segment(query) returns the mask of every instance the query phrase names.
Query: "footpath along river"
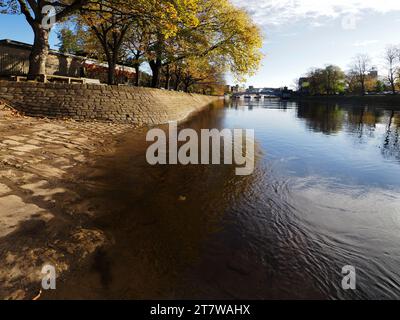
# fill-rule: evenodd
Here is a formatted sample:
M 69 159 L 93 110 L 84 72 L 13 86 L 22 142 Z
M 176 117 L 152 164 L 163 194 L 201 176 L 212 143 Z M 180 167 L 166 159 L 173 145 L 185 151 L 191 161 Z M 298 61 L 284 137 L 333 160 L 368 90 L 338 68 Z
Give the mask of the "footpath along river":
M 216 105 L 183 125 L 197 130 L 211 128 L 255 128 L 256 164 L 254 174 L 244 177 L 236 176 L 233 166 L 217 165 L 183 165 L 149 166 L 146 161 L 145 130 L 129 133 L 113 155 L 99 159 L 96 165 L 99 174 L 90 174 L 92 188 L 87 190 L 87 195 L 101 198 L 103 205 L 93 223 L 94 227 L 104 231 L 112 241 L 84 265 L 76 268 L 57 282 L 57 290 L 44 293 L 41 298 L 155 299 L 160 298 L 256 299 L 307 298 L 323 299 L 400 298 L 400 111 L 400 106 L 343 104 L 266 100 L 258 102 L 231 102 L 223 107 Z M 357 290 L 342 290 L 342 268 L 348 265 L 355 266 L 357 274 Z

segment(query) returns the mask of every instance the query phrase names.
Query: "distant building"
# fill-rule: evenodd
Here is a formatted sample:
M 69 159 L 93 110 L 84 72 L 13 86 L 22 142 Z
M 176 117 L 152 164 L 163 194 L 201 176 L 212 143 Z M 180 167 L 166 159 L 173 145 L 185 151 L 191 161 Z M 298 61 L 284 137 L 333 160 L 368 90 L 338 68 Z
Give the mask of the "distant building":
M 104 83 L 107 82 L 107 76 L 108 64 L 94 59 L 68 54 L 64 54 L 54 50 L 50 50 L 46 65 L 46 74 L 51 75 L 57 75 L 71 77 L 80 77 L 97 79 Z M 0 41 L 0 78 L 9 78 L 9 76 L 27 76 L 29 69 L 29 58 L 32 46 L 28 44 L 11 40 L 5 39 Z M 116 69 L 117 83 L 126 83 L 132 81 L 136 76 L 135 69 L 128 66 L 117 65 Z
M 257 94 L 261 92 L 263 90 L 259 88 L 255 88 L 254 86 L 249 86 L 249 87 L 246 91 L 246 93 L 253 94 Z
M 274 94 L 279 91 L 279 88 L 263 88 L 260 93 L 263 94 L 267 95 L 270 94 Z
M 379 76 L 378 71 L 376 68 L 372 68 L 369 72 L 369 74 L 368 74 L 371 80 L 377 81 Z
M 238 85 L 234 85 L 236 86 L 231 87 L 231 92 L 234 93 L 241 93 L 246 91 L 246 89 Z

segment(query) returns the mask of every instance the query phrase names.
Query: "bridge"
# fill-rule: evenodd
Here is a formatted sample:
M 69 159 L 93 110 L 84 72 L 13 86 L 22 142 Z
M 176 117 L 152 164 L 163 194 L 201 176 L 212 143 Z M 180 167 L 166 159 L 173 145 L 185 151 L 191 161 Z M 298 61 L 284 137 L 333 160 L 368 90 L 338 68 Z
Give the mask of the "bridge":
M 276 94 L 270 94 L 252 93 L 234 93 L 233 96 L 234 98 L 239 99 L 247 99 L 258 100 L 263 98 L 267 99 L 268 98 L 280 98 L 280 96 Z
M 258 100 L 272 98 L 277 98 L 286 99 L 291 97 L 291 92 L 286 88 L 284 89 L 270 89 L 262 90 L 258 92 L 242 92 L 234 93 L 232 98 L 239 99 Z

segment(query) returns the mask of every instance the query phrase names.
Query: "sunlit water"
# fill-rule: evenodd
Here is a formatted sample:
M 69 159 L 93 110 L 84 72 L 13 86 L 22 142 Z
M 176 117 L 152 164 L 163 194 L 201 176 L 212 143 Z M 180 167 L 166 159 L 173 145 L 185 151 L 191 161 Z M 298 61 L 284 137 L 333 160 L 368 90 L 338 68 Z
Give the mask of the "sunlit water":
M 86 265 L 70 273 L 49 298 L 223 298 L 279 299 L 285 298 L 346 299 L 377 298 L 400 299 L 400 111 L 397 107 L 283 102 L 276 99 L 258 102 L 233 102 L 225 106 L 215 106 L 184 125 L 195 129 L 208 128 L 242 128 L 255 129 L 256 149 L 256 166 L 254 174 L 248 177 L 236 177 L 232 166 L 148 166 L 145 160 L 145 150 L 148 145 L 144 140 L 145 131 L 128 135 L 116 154 L 109 158 L 99 160 L 97 166 L 104 174 L 91 179 L 96 188 L 84 190 L 88 198 L 101 198 L 103 212 L 91 226 L 106 231 L 113 243 L 100 252 Z M 357 290 L 342 290 L 342 268 L 348 265 L 355 266 L 357 274 Z

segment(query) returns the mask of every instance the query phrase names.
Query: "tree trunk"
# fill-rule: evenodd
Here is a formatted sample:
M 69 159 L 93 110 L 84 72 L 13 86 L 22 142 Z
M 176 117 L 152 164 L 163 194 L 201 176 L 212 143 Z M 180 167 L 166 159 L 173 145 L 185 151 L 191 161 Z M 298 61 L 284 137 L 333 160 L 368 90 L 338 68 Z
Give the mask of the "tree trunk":
M 176 78 L 174 86 L 174 90 L 177 91 L 179 90 L 179 85 L 180 87 L 181 82 L 179 78 Z
M 136 74 L 135 81 L 135 86 L 138 87 L 139 87 L 140 77 L 140 66 L 139 64 L 135 64 L 134 66 Z
M 152 79 L 151 86 L 154 88 L 159 88 L 160 86 L 160 73 L 162 65 L 161 59 L 157 59 L 149 62 L 152 72 Z
M 365 90 L 365 80 L 362 80 L 361 83 L 361 94 L 364 95 L 365 95 L 366 91 Z
M 170 67 L 168 64 L 166 67 L 165 85 L 165 89 L 168 90 L 170 89 L 170 77 L 171 79 L 170 71 Z
M 116 55 L 112 53 L 111 55 L 107 55 L 108 65 L 108 85 L 115 85 L 116 83 L 116 68 L 117 62 Z
M 116 81 L 115 73 L 116 63 L 115 64 L 112 60 L 110 63 L 109 61 L 108 76 L 108 84 L 111 85 L 115 85 Z
M 31 53 L 29 59 L 29 65 L 28 80 L 36 80 L 38 76 L 46 74 L 46 63 L 49 51 L 49 47 L 48 42 L 50 30 L 42 28 L 42 26 L 38 25 L 33 28 L 34 32 L 34 41 Z
M 185 82 L 184 85 L 184 92 L 188 93 L 189 92 L 190 84 Z

